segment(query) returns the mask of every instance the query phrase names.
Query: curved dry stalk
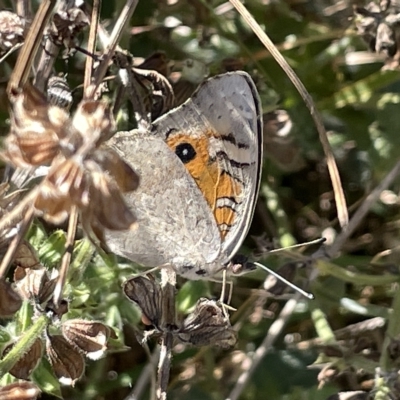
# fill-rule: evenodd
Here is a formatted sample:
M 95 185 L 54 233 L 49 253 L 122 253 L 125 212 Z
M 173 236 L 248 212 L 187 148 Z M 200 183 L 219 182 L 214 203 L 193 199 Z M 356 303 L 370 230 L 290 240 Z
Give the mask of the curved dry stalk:
M 276 60 L 298 91 L 308 108 L 316 126 L 323 149 L 327 160 L 327 164 L 333 188 L 337 210 L 339 223 L 342 228 L 346 227 L 348 223 L 348 211 L 339 173 L 327 135 L 323 123 L 322 118 L 315 105 L 310 95 L 296 74 L 266 34 L 245 7 L 239 0 L 229 0 L 243 18 L 251 28 L 255 34 Z
M 72 255 L 75 236 L 76 231 L 78 222 L 78 211 L 76 206 L 72 206 L 70 214 L 68 228 L 67 237 L 65 245 L 65 251 L 62 259 L 59 273 L 59 277 L 54 290 L 54 303 L 56 307 L 60 304 L 61 299 L 64 286 L 66 281 L 68 270 L 70 263 Z
M 25 212 L 30 208 L 32 208 L 32 204 L 33 204 L 40 190 L 39 185 L 33 189 L 21 200 L 20 200 L 18 204 L 0 220 L 0 232 L 4 231 L 4 230 L 9 228 L 13 224 L 14 224 L 17 219 L 21 219 L 21 215 Z
M 236 384 L 226 400 L 237 400 L 241 394 L 252 375 L 265 355 L 271 350 L 274 343 L 292 314 L 301 296 L 298 292 L 296 295 L 286 303 L 278 317 L 271 326 L 266 337 L 264 339 L 262 343 L 255 352 L 251 360 L 251 364 L 239 377 Z
M 8 247 L 6 253 L 3 258 L 0 265 L 0 280 L 5 278 L 9 267 L 14 257 L 19 245 L 24 237 L 29 227 L 33 217 L 34 212 L 34 208 L 30 207 L 25 214 L 23 219 L 21 222 L 19 231 L 14 237 Z

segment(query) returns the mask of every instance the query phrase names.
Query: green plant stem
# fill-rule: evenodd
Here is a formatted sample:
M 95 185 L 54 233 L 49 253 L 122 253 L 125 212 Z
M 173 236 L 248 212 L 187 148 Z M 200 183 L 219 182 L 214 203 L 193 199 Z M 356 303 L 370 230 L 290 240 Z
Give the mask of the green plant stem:
M 391 309 L 387 330 L 383 344 L 379 364 L 382 371 L 389 371 L 391 367 L 391 361 L 387 349 L 393 339 L 398 339 L 400 332 L 400 317 L 399 319 L 400 311 L 400 291 L 398 288 L 394 295 L 392 306 L 392 311 Z
M 0 362 L 0 378 L 9 371 L 22 356 L 30 349 L 33 344 L 42 333 L 49 323 L 51 319 L 46 315 L 41 315 L 37 320 L 30 328 L 13 347 Z

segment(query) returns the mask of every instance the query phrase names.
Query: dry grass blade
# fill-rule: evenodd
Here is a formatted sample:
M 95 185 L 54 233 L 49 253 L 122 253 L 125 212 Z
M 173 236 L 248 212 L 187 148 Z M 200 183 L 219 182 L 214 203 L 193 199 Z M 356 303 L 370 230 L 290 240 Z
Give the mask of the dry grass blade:
M 343 230 L 348 225 L 348 211 L 339 173 L 326 133 L 321 116 L 306 88 L 284 58 L 245 7 L 239 0 L 229 0 L 248 24 L 256 35 L 272 55 L 285 72 L 300 94 L 308 108 L 316 126 L 323 149 L 325 154 L 333 188 L 336 204 L 339 223 Z
M 20 87 L 26 82 L 33 62 L 40 44 L 40 39 L 49 20 L 52 11 L 56 3 L 56 0 L 43 0 L 40 5 L 28 33 L 23 47 L 20 52 L 14 69 L 9 80 L 6 92 L 11 93 L 14 88 Z
M 95 96 L 96 91 L 103 79 L 115 50 L 119 42 L 124 31 L 125 27 L 133 13 L 137 5 L 138 0 L 128 0 L 120 14 L 120 15 L 114 26 L 107 48 L 104 53 L 104 57 L 95 72 L 93 79 L 93 87 L 85 93 L 86 98 L 90 98 Z
M 94 54 L 96 47 L 96 41 L 99 22 L 100 13 L 101 5 L 101 0 L 95 0 L 93 3 L 90 25 L 90 31 L 88 41 L 87 49 L 89 53 Z M 84 86 L 84 96 L 85 98 L 89 87 L 92 80 L 92 76 L 94 60 L 92 57 L 87 57 L 85 65 Z

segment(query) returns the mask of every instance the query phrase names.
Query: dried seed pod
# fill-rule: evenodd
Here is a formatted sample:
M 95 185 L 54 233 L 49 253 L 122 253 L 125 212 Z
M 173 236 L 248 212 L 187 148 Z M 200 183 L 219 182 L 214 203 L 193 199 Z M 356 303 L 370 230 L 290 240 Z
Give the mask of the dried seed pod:
M 10 11 L 2 10 L 0 13 L 0 55 L 5 54 L 9 50 L 14 47 L 18 44 L 24 42 L 25 20 L 16 14 Z
M 203 298 L 201 298 L 197 303 L 194 311 L 186 317 L 178 334 L 179 339 L 197 346 L 211 345 L 215 345 L 222 348 L 230 348 L 237 342 L 237 335 L 231 326 L 229 321 L 224 315 L 222 308 L 218 305 L 216 301 Z
M 73 99 L 71 90 L 65 78 L 61 76 L 53 76 L 49 78 L 47 85 L 47 98 L 50 104 L 60 107 L 67 110 L 71 107 Z
M 107 342 L 110 335 L 110 328 L 99 322 L 90 321 L 78 319 L 72 319 L 74 320 L 69 320 L 63 323 L 61 327 L 63 335 L 68 342 L 76 348 L 85 354 L 88 358 L 96 360 L 103 356 L 107 348 Z
M 10 283 L 0 279 L 0 317 L 2 318 L 11 317 L 18 311 L 22 304 L 21 298 L 12 287 Z
M 54 276 L 50 277 L 48 271 L 44 268 L 37 269 L 25 269 L 25 276 L 23 276 L 21 280 L 17 280 L 16 283 L 17 289 L 19 293 L 23 298 L 32 302 L 40 305 L 44 304 L 52 297 L 57 280 L 57 271 L 53 270 L 53 275 Z M 22 275 L 18 275 L 19 278 Z
M 41 392 L 37 386 L 30 382 L 19 382 L 15 383 L 0 387 L 0 400 L 36 400 Z
M 81 378 L 85 369 L 85 364 L 83 356 L 71 345 L 67 341 L 62 335 L 53 335 L 55 336 L 48 335 L 46 338 L 46 352 L 54 373 L 56 376 L 62 383 L 74 386 L 75 382 Z
M 153 280 L 151 280 L 142 276 L 136 276 L 126 281 L 123 286 L 123 290 L 126 296 L 132 301 L 136 303 L 144 315 L 150 323 L 152 325 L 159 331 L 162 331 L 162 303 L 163 299 L 161 287 Z
M 38 338 L 33 344 L 30 348 L 17 362 L 10 370 L 10 374 L 19 379 L 27 380 L 32 372 L 37 366 L 42 356 L 43 352 L 43 345 L 42 340 Z M 9 352 L 15 344 L 11 344 L 5 348 L 3 356 Z

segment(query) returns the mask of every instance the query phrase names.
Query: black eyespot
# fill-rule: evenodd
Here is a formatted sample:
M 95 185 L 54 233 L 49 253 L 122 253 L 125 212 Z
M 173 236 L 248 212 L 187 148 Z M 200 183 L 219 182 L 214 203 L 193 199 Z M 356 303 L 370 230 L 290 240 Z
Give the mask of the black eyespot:
M 196 152 L 192 145 L 188 143 L 180 143 L 175 149 L 175 154 L 180 158 L 183 163 L 187 163 L 194 159 L 196 155 Z

